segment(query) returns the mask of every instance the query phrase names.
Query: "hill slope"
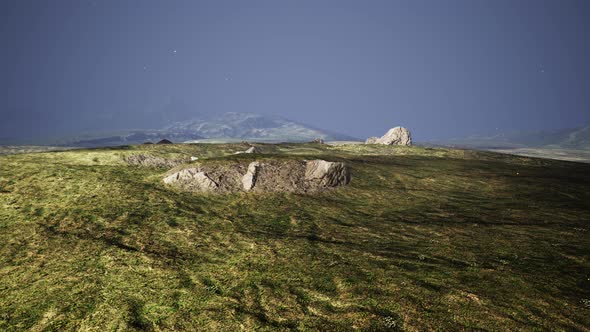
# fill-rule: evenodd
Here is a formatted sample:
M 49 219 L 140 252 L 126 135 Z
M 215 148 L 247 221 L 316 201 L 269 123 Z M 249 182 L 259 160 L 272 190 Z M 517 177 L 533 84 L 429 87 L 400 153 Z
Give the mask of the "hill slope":
M 0 156 L 0 331 L 44 330 L 208 330 L 225 331 L 248 330 L 414 331 L 433 330 L 587 330 L 590 325 L 590 254 L 590 165 L 461 150 L 362 145 L 333 146 L 310 144 L 259 145 L 264 155 L 232 155 L 248 146 L 243 144 L 187 144 L 179 145 L 151 145 Z M 178 191 L 161 184 L 166 169 L 133 167 L 125 163 L 123 157 L 139 153 L 168 158 L 198 156 L 201 163 L 229 163 L 259 159 L 322 159 L 344 161 L 352 167 L 352 182 L 345 187 L 315 195 L 277 193 L 257 194 L 198 195 Z
M 590 149 L 590 125 L 571 129 L 551 130 L 527 132 L 504 132 L 489 136 L 473 136 L 465 138 L 457 138 L 439 142 L 444 144 L 469 147 L 484 148 L 542 148 L 565 149 Z

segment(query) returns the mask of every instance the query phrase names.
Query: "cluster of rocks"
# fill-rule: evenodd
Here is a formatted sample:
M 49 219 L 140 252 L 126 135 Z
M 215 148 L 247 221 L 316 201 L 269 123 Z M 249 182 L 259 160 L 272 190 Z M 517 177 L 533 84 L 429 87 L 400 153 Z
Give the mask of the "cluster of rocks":
M 319 137 L 317 138 L 316 138 L 309 143 L 320 144 L 325 144 L 325 142 L 323 138 Z
M 167 168 L 172 168 L 189 161 L 189 159 L 172 159 L 159 157 L 151 155 L 141 154 L 134 154 L 125 157 L 124 159 L 127 163 L 131 165 L 144 167 Z
M 395 145 L 401 145 L 408 146 L 412 145 L 412 141 L 410 131 L 403 127 L 398 126 L 390 129 L 381 137 L 371 137 L 366 140 L 364 144 L 372 144 Z
M 339 162 L 331 162 L 323 160 L 266 160 L 264 161 L 256 161 L 246 164 L 237 162 L 229 165 L 206 165 L 198 167 L 187 168 L 170 173 L 162 180 L 166 184 L 175 186 L 183 190 L 198 192 L 236 192 L 240 191 L 267 192 L 289 192 L 304 193 L 320 191 L 348 184 L 351 180 L 350 171 L 346 164 Z

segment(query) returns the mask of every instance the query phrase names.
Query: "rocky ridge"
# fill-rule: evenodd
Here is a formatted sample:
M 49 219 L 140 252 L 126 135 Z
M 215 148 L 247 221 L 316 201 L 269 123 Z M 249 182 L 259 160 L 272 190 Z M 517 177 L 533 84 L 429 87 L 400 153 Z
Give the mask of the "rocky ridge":
M 165 184 L 176 187 L 182 190 L 194 192 L 216 192 L 220 193 L 235 192 L 284 192 L 307 193 L 321 191 L 348 184 L 351 179 L 349 167 L 341 162 L 331 162 L 323 160 L 265 160 L 251 162 L 247 165 L 240 162 L 228 165 L 204 165 L 171 171 L 163 180 Z

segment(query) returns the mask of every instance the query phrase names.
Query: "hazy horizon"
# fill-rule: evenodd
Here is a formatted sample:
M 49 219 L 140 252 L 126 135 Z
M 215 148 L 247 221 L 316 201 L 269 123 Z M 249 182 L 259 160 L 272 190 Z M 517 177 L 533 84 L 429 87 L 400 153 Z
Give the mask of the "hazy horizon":
M 228 112 L 249 112 L 277 116 L 359 138 L 383 134 L 388 128 L 400 125 L 409 128 L 418 142 L 502 131 L 570 128 L 590 123 L 590 41 L 588 37 L 590 5 L 587 1 L 338 1 L 250 1 L 85 1 L 61 0 L 49 1 L 3 1 L 0 5 L 0 137 L 25 139 L 126 129 L 159 128 L 167 124 L 201 115 L 215 116 Z

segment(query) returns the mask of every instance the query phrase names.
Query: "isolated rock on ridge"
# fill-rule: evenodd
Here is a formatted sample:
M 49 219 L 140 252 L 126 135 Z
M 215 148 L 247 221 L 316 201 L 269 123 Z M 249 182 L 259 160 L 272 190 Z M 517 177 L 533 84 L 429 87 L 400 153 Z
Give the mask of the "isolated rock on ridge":
M 390 129 L 380 138 L 372 137 L 366 140 L 365 144 L 372 144 L 395 145 L 401 145 L 408 146 L 412 145 L 411 134 L 409 130 L 403 127 L 398 126 Z

